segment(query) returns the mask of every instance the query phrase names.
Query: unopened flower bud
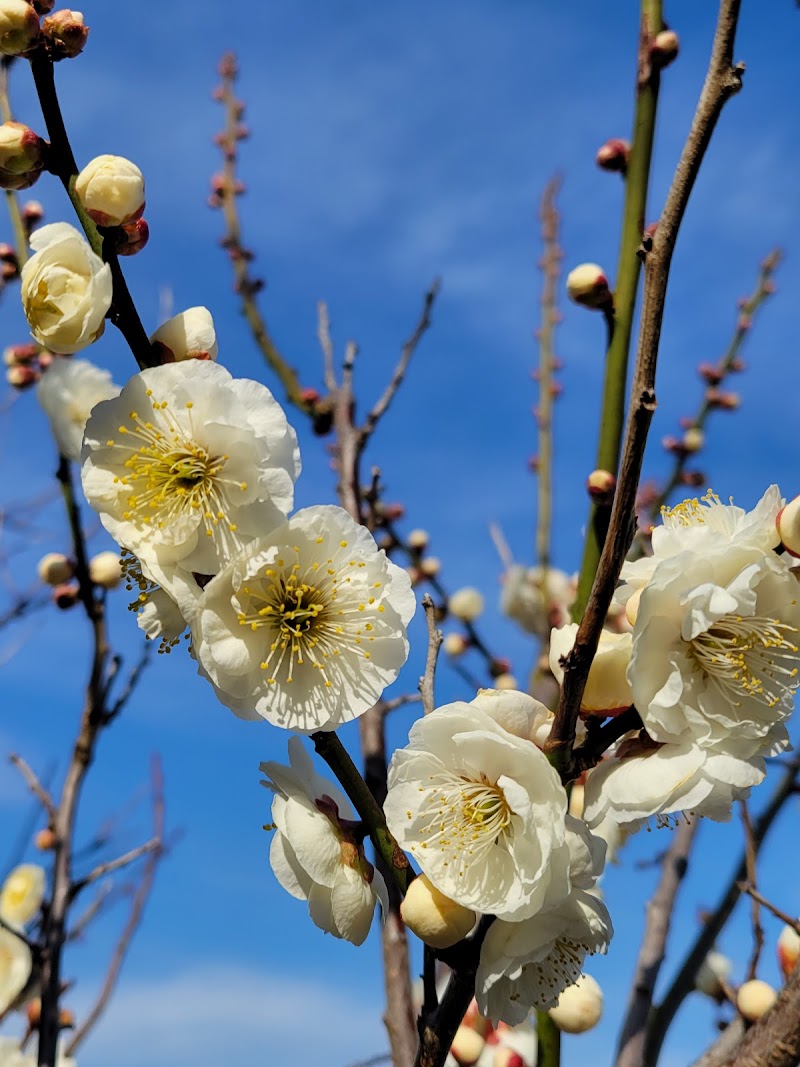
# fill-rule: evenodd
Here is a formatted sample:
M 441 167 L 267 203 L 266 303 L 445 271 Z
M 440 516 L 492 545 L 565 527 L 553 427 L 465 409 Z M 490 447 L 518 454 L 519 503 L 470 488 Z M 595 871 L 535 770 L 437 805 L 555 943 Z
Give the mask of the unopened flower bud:
M 449 1051 L 460 1067 L 473 1067 L 480 1057 L 485 1045 L 483 1037 L 470 1027 L 461 1025 L 456 1032 Z
M 141 251 L 146 245 L 149 239 L 149 225 L 143 217 L 132 222 L 124 224 L 121 228 L 123 236 L 116 246 L 117 254 L 121 256 L 132 256 Z
M 108 227 L 120 226 L 140 218 L 145 207 L 145 186 L 143 174 L 137 166 L 125 157 L 103 154 L 90 161 L 81 171 L 75 181 L 75 192 L 87 213 L 98 226 Z
M 67 582 L 53 587 L 52 598 L 54 603 L 60 610 L 67 610 L 73 607 L 79 601 L 79 587 L 77 583 L 71 582 Z
M 428 878 L 423 873 L 412 881 L 400 908 L 401 917 L 408 928 L 430 947 L 442 949 L 449 947 L 461 940 L 472 930 L 476 920 L 474 912 L 448 898 L 432 885 Z
M 448 612 L 455 617 L 466 622 L 472 622 L 480 616 L 484 608 L 484 598 L 478 590 L 472 587 L 464 587 L 453 593 L 448 599 Z
M 75 1019 L 74 1014 L 70 1009 L 62 1008 L 59 1013 L 58 1024 L 60 1029 L 70 1029 L 75 1027 Z
M 673 30 L 665 29 L 656 34 L 651 45 L 650 54 L 652 62 L 662 69 L 672 63 L 679 53 L 679 37 Z
M 736 392 L 725 392 L 715 388 L 709 388 L 706 392 L 706 403 L 711 407 L 726 410 L 734 410 L 738 409 L 741 403 L 741 398 Z
M 704 445 L 704 435 L 702 429 L 695 426 L 691 426 L 685 431 L 682 441 L 682 448 L 687 453 L 694 453 L 702 449 Z
M 494 1055 L 491 1062 L 491 1067 L 528 1067 L 524 1058 L 516 1051 L 506 1046 L 500 1045 L 495 1048 Z
M 39 18 L 32 6 L 25 0 L 0 0 L 0 54 L 13 56 L 26 54 L 36 42 L 40 36 Z
M 618 138 L 611 138 L 598 149 L 595 159 L 598 166 L 605 171 L 625 173 L 627 169 L 631 146 L 628 141 Z
M 713 999 L 718 1000 L 724 995 L 723 984 L 729 977 L 733 969 L 732 961 L 722 953 L 715 951 L 711 951 L 706 955 L 695 976 L 694 985 L 697 990 Z
M 4 349 L 3 358 L 6 366 L 11 366 L 28 363 L 35 359 L 39 354 L 40 349 L 38 345 L 31 343 L 11 345 Z
M 707 362 L 701 362 L 698 367 L 698 372 L 703 379 L 710 385 L 718 385 L 722 380 L 723 376 L 723 372 L 716 366 Z
M 404 505 L 398 502 L 390 502 L 382 506 L 381 510 L 381 514 L 383 518 L 390 522 L 394 522 L 402 519 L 405 515 L 406 510 Z
M 40 581 L 52 586 L 56 586 L 68 581 L 74 576 L 74 564 L 62 553 L 48 553 L 39 560 L 37 569 Z
M 494 685 L 497 690 L 519 690 L 519 685 L 518 681 L 514 675 L 508 672 L 504 672 L 494 677 Z
M 46 876 L 44 868 L 35 864 L 21 864 L 14 868 L 7 876 L 0 891 L 0 918 L 6 923 L 16 926 L 23 926 L 34 918 L 39 911 L 44 897 Z
M 595 310 L 608 309 L 612 303 L 612 297 L 609 287 L 607 278 L 603 270 L 599 265 L 592 263 L 585 263 L 576 267 L 568 274 L 566 282 L 567 294 L 572 301 L 582 306 Z
M 435 577 L 441 571 L 441 562 L 438 557 L 428 556 L 422 559 L 419 564 L 419 570 L 423 576 L 430 578 Z
M 54 60 L 73 58 L 82 52 L 88 39 L 89 29 L 84 22 L 84 18 L 81 12 L 62 9 L 46 17 L 42 22 L 42 31 L 49 40 L 51 45 L 52 56 Z
M 28 1002 L 26 1006 L 26 1014 L 29 1027 L 33 1030 L 37 1029 L 39 1025 L 41 1016 L 41 999 L 37 997 Z
M 34 846 L 40 851 L 51 851 L 55 848 L 57 841 L 57 837 L 54 831 L 50 828 L 44 828 L 36 832 L 34 839 Z
M 34 226 L 43 220 L 45 214 L 44 209 L 41 203 L 35 200 L 32 200 L 25 203 L 22 208 L 22 218 L 29 230 Z
M 456 633 L 449 633 L 444 637 L 442 647 L 447 655 L 454 658 L 461 656 L 469 646 L 469 642 L 463 635 Z
M 794 970 L 800 955 L 800 936 L 793 927 L 785 924 L 777 941 L 777 950 L 778 960 L 784 979 L 788 979 Z
M 560 1031 L 575 1034 L 583 1033 L 593 1028 L 601 1018 L 603 1005 L 603 994 L 599 985 L 591 976 L 583 974 L 574 985 L 568 987 L 560 994 L 557 1005 L 549 1010 L 549 1015 Z
M 0 124 L 0 187 L 17 189 L 26 188 L 36 180 L 44 165 L 45 143 L 30 127 L 16 121 L 8 121 Z M 17 177 L 27 180 L 27 185 L 15 184 Z
M 213 319 L 209 310 L 202 305 L 188 309 L 165 322 L 150 338 L 151 344 L 161 346 L 162 362 L 184 361 L 188 359 L 217 360 L 218 348 Z
M 425 549 L 429 541 L 429 535 L 427 531 L 422 529 L 414 529 L 408 534 L 407 543 L 410 548 L 416 551 L 421 551 Z
M 609 471 L 600 469 L 596 469 L 589 474 L 586 483 L 587 490 L 591 498 L 600 503 L 610 503 L 613 498 L 614 492 L 616 485 L 616 477 Z
M 800 557 L 800 495 L 789 501 L 779 512 L 776 518 L 776 528 L 782 543 L 789 554 L 796 557 Z
M 123 578 L 119 553 L 112 551 L 107 551 L 98 554 L 89 561 L 89 576 L 93 583 L 109 590 L 116 588 Z
M 6 379 L 9 385 L 17 389 L 23 390 L 37 383 L 41 376 L 37 368 L 32 366 L 24 365 L 9 366 L 6 372 Z
M 738 990 L 736 1001 L 737 1007 L 743 1018 L 750 1022 L 756 1021 L 769 1011 L 777 999 L 777 992 L 773 987 L 763 980 L 754 979 L 743 984 Z

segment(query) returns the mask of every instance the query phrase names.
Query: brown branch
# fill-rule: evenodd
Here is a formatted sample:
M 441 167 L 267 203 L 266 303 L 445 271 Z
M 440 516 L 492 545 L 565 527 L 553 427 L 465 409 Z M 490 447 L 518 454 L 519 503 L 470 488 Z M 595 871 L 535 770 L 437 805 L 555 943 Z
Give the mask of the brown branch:
M 384 416 L 403 381 L 410 361 L 420 341 L 431 325 L 431 313 L 441 285 L 440 280 L 436 279 L 431 285 L 425 295 L 421 314 L 411 335 L 402 347 L 401 354 L 391 379 L 384 392 L 367 415 L 363 424 L 359 429 L 359 446 L 362 453 L 379 421 Z
M 800 920 L 792 917 L 769 901 L 749 882 L 741 882 L 737 884 L 741 892 L 746 894 L 751 897 L 754 902 L 764 907 L 774 916 L 782 921 L 800 935 Z
M 796 1067 L 800 1060 L 800 968 L 796 968 L 779 994 L 775 1005 L 746 1032 L 741 1043 L 722 1063 L 727 1067 Z
M 723 1031 L 717 1040 L 691 1067 L 722 1067 L 741 1041 L 745 1031 L 743 1019 L 737 1016 Z
M 699 821 L 683 821 L 674 833 L 670 847 L 663 860 L 661 876 L 655 892 L 647 905 L 645 929 L 638 955 L 617 1051 L 616 1067 L 640 1067 L 643 1057 L 647 1023 L 651 1008 L 654 989 L 666 952 L 672 917 L 679 889 L 687 869 L 689 856 Z
M 649 1023 L 644 1063 L 645 1067 L 655 1067 L 666 1034 L 685 997 L 693 990 L 697 972 L 731 915 L 741 895 L 740 885 L 746 877 L 747 861 L 744 851 L 715 909 L 705 920 L 694 942 L 685 956 L 673 980 L 653 1014 Z M 753 829 L 753 847 L 757 856 L 777 817 L 787 800 L 794 795 L 800 766 L 800 755 L 796 755 L 788 764 L 766 807 L 756 820 Z
M 103 877 L 127 866 L 143 856 L 155 851 L 161 851 L 163 847 L 163 840 L 159 837 L 152 838 L 116 858 L 98 865 L 84 877 L 74 883 L 72 889 L 73 898 L 77 896 L 85 887 Z
M 429 714 L 435 709 L 434 686 L 436 665 L 440 648 L 443 638 L 442 632 L 436 627 L 436 611 L 433 601 L 427 593 L 422 600 L 422 605 L 425 613 L 428 635 L 428 642 L 425 671 L 419 682 L 419 688 L 423 704 L 424 714 Z
M 162 769 L 158 757 L 153 756 L 151 766 L 153 824 L 153 842 L 159 843 L 149 850 L 146 865 L 132 901 L 127 921 L 116 944 L 102 987 L 95 1003 L 83 1021 L 73 1034 L 64 1052 L 68 1056 L 72 1056 L 85 1039 L 101 1017 L 114 990 L 130 944 L 140 924 L 145 906 L 151 892 L 158 863 L 163 855 L 164 827 L 164 797 Z
M 619 574 L 634 533 L 637 488 L 650 425 L 656 407 L 655 380 L 660 335 L 672 254 L 688 201 L 712 134 L 726 101 L 740 88 L 743 67 L 731 65 L 740 0 L 721 0 L 709 67 L 691 128 L 675 173 L 654 238 L 643 247 L 645 274 L 644 298 L 628 416 L 617 487 L 612 508 L 608 532 L 585 613 L 573 648 L 566 658 L 564 682 L 552 729 L 544 750 L 566 781 L 571 777 L 571 754 L 582 695 Z
M 587 740 L 572 752 L 572 771 L 576 777 L 597 765 L 605 751 L 625 734 L 642 728 L 641 719 L 635 707 L 631 706 L 599 726 L 595 725 L 596 720 L 590 717 L 587 721 Z
M 323 379 L 329 392 L 333 393 L 337 387 L 334 363 L 334 350 L 331 335 L 329 313 L 326 301 L 319 301 L 317 305 L 318 319 L 318 336 L 323 358 Z
M 8 759 L 19 771 L 31 791 L 41 803 L 50 821 L 54 821 L 56 813 L 56 806 L 49 792 L 41 783 L 33 770 L 22 757 L 17 754 L 11 754 Z
M 751 921 L 753 940 L 753 949 L 746 973 L 748 981 L 757 977 L 758 965 L 764 942 L 764 933 L 760 918 L 760 907 L 757 893 L 751 893 Z M 752 823 L 750 818 L 746 801 L 741 799 L 739 805 L 745 840 L 745 854 L 748 884 L 755 889 L 757 885 L 756 858 L 756 849 L 754 840 Z

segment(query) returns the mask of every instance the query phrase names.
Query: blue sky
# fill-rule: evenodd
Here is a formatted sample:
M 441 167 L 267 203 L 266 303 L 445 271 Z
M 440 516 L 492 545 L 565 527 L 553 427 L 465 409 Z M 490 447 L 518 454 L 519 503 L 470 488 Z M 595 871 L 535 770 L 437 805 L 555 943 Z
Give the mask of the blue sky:
M 499 564 L 486 529 L 499 522 L 518 560 L 532 561 L 535 485 L 525 466 L 535 447 L 532 331 L 538 322 L 538 198 L 551 173 L 561 171 L 565 264 L 594 259 L 614 272 L 622 182 L 595 169 L 594 152 L 605 138 L 629 134 L 637 30 L 633 6 L 503 0 L 377 5 L 317 0 L 230 7 L 227 21 L 209 0 L 174 0 L 132 20 L 124 7 L 88 0 L 82 6 L 92 34 L 85 56 L 56 70 L 62 103 L 79 162 L 108 151 L 132 157 L 147 175 L 150 245 L 124 268 L 146 327 L 154 329 L 166 298 L 178 309 L 203 302 L 215 315 L 223 363 L 234 373 L 271 382 L 238 314 L 225 258 L 216 246 L 222 220 L 204 204 L 218 156 L 210 141 L 223 116 L 210 97 L 221 50 L 236 49 L 252 139 L 241 146 L 246 236 L 268 281 L 263 304 L 275 338 L 308 385 L 321 386 L 314 304 L 329 301 L 336 345 L 358 340 L 357 383 L 364 406 L 381 390 L 433 276 L 444 279 L 432 330 L 419 348 L 409 379 L 374 440 L 368 459 L 381 465 L 390 498 L 406 504 L 408 525 L 428 528 L 448 586 L 478 585 L 488 598 L 484 628 L 492 646 L 524 677 L 534 649 L 495 609 Z M 182 833 L 161 871 L 117 998 L 80 1060 L 82 1067 L 195 1067 L 258 1057 L 312 1067 L 324 1052 L 340 1067 L 383 1049 L 377 937 L 360 950 L 321 935 L 271 876 L 267 858 L 267 796 L 258 784 L 258 761 L 286 758 L 286 737 L 266 726 L 242 723 L 218 705 L 186 660 L 174 655 L 151 668 L 125 713 L 104 738 L 85 793 L 81 829 L 87 839 L 110 812 L 119 812 L 116 843 L 125 850 L 150 832 L 141 790 L 153 750 L 164 759 L 169 825 Z M 714 416 L 703 466 L 716 491 L 751 506 L 772 480 L 790 497 L 797 491 L 795 336 L 800 268 L 792 246 L 800 232 L 794 90 L 798 14 L 789 0 L 744 5 L 737 55 L 747 62 L 745 89 L 725 113 L 685 219 L 670 286 L 649 472 L 666 469 L 658 443 L 701 399 L 695 364 L 720 355 L 733 327 L 735 300 L 751 290 L 760 259 L 777 244 L 787 249 L 776 298 L 767 305 L 747 346 L 740 413 Z M 20 751 L 39 769 L 62 761 L 79 715 L 88 639 L 81 617 L 46 610 L 0 634 L 4 703 L 0 748 Z M 567 306 L 556 345 L 565 365 L 557 414 L 555 561 L 569 571 L 577 566 L 585 507 L 583 480 L 593 465 L 603 327 L 599 317 Z M 663 834 L 642 834 L 605 882 L 618 933 L 609 957 L 590 966 L 607 991 L 607 1020 L 593 1034 L 567 1042 L 563 1063 L 608 1062 L 640 928 L 639 909 L 656 875 L 632 866 L 666 846 Z M 701 86 L 716 6 L 684 0 L 667 5 L 683 50 L 664 80 L 649 218 L 658 214 Z M 0 419 L 1 500 L 6 507 L 51 489 L 55 452 L 30 393 Z M 714 902 L 718 876 L 738 849 L 738 829 L 707 826 L 677 912 L 677 940 L 692 937 L 698 909 Z M 67 548 L 63 519 L 53 506 L 25 539 L 3 532 L 16 588 L 29 586 L 39 554 Z M 71 1000 L 77 1009 L 90 1002 L 123 911 L 115 909 L 70 954 L 67 973 L 80 979 Z M 291 412 L 304 452 L 296 506 L 333 501 L 334 481 L 322 445 Z M 699 1002 L 688 1007 L 663 1062 L 679 1067 L 712 1036 L 712 1012 Z M 26 794 L 9 769 L 0 769 L 1 846 L 9 853 L 30 810 Z M 776 839 L 762 867 L 763 890 L 789 911 L 800 911 L 800 890 Z M 135 366 L 112 328 L 88 354 L 123 383 Z M 139 635 L 119 593 L 112 609 L 112 639 L 134 659 Z M 26 68 L 12 72 L 18 117 L 41 127 Z M 71 216 L 57 183 L 44 178 L 35 189 L 50 222 Z M 0 307 L 4 345 L 27 336 L 13 290 Z M 743 968 L 750 947 L 744 915 L 721 944 Z M 438 676 L 439 702 L 472 696 L 445 664 Z M 410 665 L 394 692 L 414 690 L 424 645 L 417 623 Z M 402 745 L 412 716 L 399 711 L 390 724 L 391 743 Z M 763 975 L 776 976 L 769 948 Z M 92 547 L 111 547 L 98 532 Z

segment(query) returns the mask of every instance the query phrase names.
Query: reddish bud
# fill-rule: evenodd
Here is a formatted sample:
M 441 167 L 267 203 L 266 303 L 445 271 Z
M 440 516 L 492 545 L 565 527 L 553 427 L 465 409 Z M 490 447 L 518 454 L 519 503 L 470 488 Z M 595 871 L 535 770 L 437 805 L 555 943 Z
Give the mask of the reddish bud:
M 28 228 L 30 229 L 43 220 L 45 214 L 44 209 L 41 203 L 35 200 L 25 202 L 22 208 L 22 218 Z
M 82 12 L 64 9 L 47 16 L 42 22 L 42 31 L 49 41 L 51 46 L 51 54 L 54 61 L 76 57 L 82 52 L 88 39 L 89 29 L 85 24 Z
M 67 582 L 53 588 L 52 597 L 54 603 L 60 610 L 67 610 L 72 607 L 78 602 L 79 596 L 79 587 L 77 583 Z
M 592 472 L 588 477 L 586 483 L 587 491 L 591 498 L 598 503 L 610 503 L 614 493 L 616 485 L 616 478 L 610 471 L 598 469 Z
M 34 838 L 34 844 L 37 849 L 41 851 L 50 851 L 54 849 L 57 843 L 57 837 L 54 831 L 50 828 L 46 828 L 38 831 Z
M 6 379 L 9 385 L 17 389 L 22 390 L 28 388 L 37 383 L 41 376 L 39 371 L 36 367 L 25 365 L 11 365 L 6 372 Z
M 716 386 L 721 382 L 724 376 L 722 371 L 718 367 L 707 362 L 702 362 L 698 367 L 698 373 L 709 385 Z
M 626 174 L 631 147 L 629 142 L 620 138 L 610 138 L 597 151 L 595 159 L 597 166 L 604 170 Z
M 144 217 L 120 227 L 124 237 L 117 247 L 117 253 L 121 256 L 131 256 L 136 254 L 144 248 L 149 238 L 149 227 Z
M 301 390 L 301 398 L 302 402 L 310 407 L 312 407 L 316 405 L 320 399 L 320 395 L 319 391 L 312 387 L 306 387 Z
M 673 30 L 665 29 L 655 35 L 650 50 L 651 62 L 656 66 L 663 69 L 674 61 L 679 52 L 679 37 Z

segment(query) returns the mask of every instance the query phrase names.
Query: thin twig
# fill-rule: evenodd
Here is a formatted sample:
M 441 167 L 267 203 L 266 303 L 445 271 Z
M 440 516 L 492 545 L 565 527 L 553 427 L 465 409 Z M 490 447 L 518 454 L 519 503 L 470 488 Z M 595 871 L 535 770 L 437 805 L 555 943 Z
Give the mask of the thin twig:
M 589 599 L 572 651 L 567 655 L 561 695 L 545 752 L 566 779 L 571 776 L 570 758 L 583 691 L 616 584 L 634 532 L 637 488 L 649 429 L 656 406 L 655 379 L 661 329 L 672 254 L 688 201 L 712 134 L 726 101 L 740 89 L 743 67 L 731 63 L 741 0 L 721 0 L 710 63 L 693 122 L 676 170 L 654 238 L 645 247 L 645 286 L 637 353 L 620 471 L 607 534 Z
M 334 355 L 334 350 L 331 336 L 329 312 L 326 301 L 319 301 L 317 305 L 318 319 L 318 336 L 323 358 L 323 379 L 329 392 L 333 393 L 338 385 L 335 374 Z
M 47 789 L 41 783 L 35 773 L 25 760 L 18 754 L 9 755 L 9 761 L 18 769 L 32 793 L 36 796 L 44 808 L 50 822 L 54 821 L 56 813 L 56 805 Z
M 114 894 L 114 885 L 109 881 L 99 887 L 97 894 L 84 911 L 74 922 L 69 929 L 66 940 L 71 941 L 79 940 L 90 924 L 109 902 L 109 898 Z
M 72 893 L 74 899 L 85 887 L 103 877 L 127 866 L 143 856 L 155 851 L 160 851 L 163 847 L 163 839 L 159 837 L 152 838 L 116 858 L 98 865 L 84 877 L 76 881 L 73 886 Z
M 107 722 L 113 720 L 122 710 L 128 702 L 136 688 L 146 667 L 151 664 L 154 644 L 150 641 L 144 641 L 141 646 L 139 659 L 131 669 L 121 691 L 107 712 Z M 109 685 L 112 679 L 108 678 Z
M 431 314 L 441 283 L 437 278 L 431 285 L 425 295 L 422 310 L 418 321 L 411 335 L 402 347 L 401 354 L 390 381 L 384 392 L 367 415 L 363 424 L 359 429 L 359 442 L 362 452 L 381 418 L 385 414 L 404 379 L 410 361 L 421 339 L 431 325 Z
M 72 1035 L 65 1049 L 66 1056 L 72 1056 L 94 1027 L 102 1015 L 114 990 L 130 944 L 140 924 L 146 903 L 150 895 L 159 861 L 163 855 L 164 827 L 164 800 L 163 777 L 160 761 L 155 755 L 151 762 L 153 829 L 153 841 L 160 842 L 159 846 L 150 849 L 142 876 L 133 898 L 127 920 L 115 947 L 102 987 L 95 1003 L 85 1018 Z
M 670 847 L 663 860 L 661 876 L 657 888 L 647 905 L 645 929 L 639 951 L 629 994 L 627 1009 L 621 1030 L 615 1067 L 638 1067 L 642 1062 L 647 1025 L 655 986 L 666 952 L 672 917 L 679 889 L 688 867 L 688 859 L 698 825 L 698 820 L 682 822 L 674 833 Z
M 432 599 L 427 593 L 422 600 L 422 604 L 426 619 L 428 636 L 426 663 L 424 673 L 419 682 L 419 688 L 423 704 L 424 714 L 430 714 L 435 708 L 434 688 L 436 665 L 443 635 L 436 625 L 436 610 Z
M 751 893 L 751 919 L 753 946 L 751 957 L 747 969 L 747 981 L 757 977 L 758 965 L 764 942 L 764 933 L 760 918 L 760 907 L 757 893 Z M 741 799 L 739 806 L 745 841 L 745 853 L 748 884 L 755 889 L 757 885 L 756 856 L 756 849 L 753 834 L 753 829 L 746 801 Z
M 796 933 L 800 934 L 800 920 L 793 918 L 787 913 L 776 906 L 761 894 L 752 883 L 742 881 L 738 885 L 739 890 L 751 897 L 754 902 L 764 907 L 774 916 L 793 929 Z

